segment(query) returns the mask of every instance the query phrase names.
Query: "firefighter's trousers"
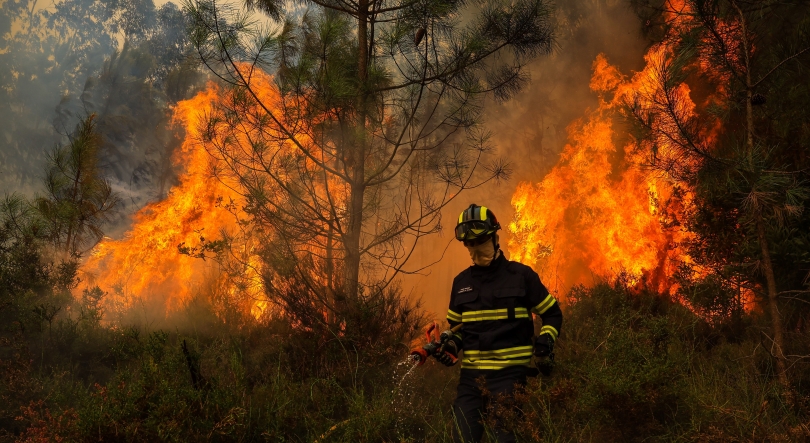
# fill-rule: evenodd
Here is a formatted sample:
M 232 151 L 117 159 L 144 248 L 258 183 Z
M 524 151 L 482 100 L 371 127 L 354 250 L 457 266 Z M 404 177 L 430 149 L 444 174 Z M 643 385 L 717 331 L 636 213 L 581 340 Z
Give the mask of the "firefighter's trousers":
M 499 443 L 516 442 L 514 434 L 500 423 L 499 417 L 503 411 L 514 408 L 514 402 L 513 395 L 515 388 L 525 386 L 526 382 L 526 368 L 517 366 L 494 371 L 486 371 L 462 369 L 453 410 L 455 417 L 455 424 L 454 441 L 458 443 L 478 443 L 482 438 L 485 428 L 482 422 L 486 416 L 487 421 L 495 424 L 494 432 Z

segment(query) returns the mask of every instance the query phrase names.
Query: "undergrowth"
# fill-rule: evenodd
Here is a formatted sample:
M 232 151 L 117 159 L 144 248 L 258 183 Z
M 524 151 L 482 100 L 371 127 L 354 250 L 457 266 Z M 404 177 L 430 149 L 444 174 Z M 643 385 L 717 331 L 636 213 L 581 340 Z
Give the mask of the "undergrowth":
M 77 302 L 63 295 L 66 288 L 55 285 L 18 292 L 4 291 L 0 371 L 0 441 L 256 441 L 293 442 L 450 442 L 451 409 L 459 368 L 445 368 L 432 361 L 416 369 L 404 383 L 402 362 L 425 320 L 416 309 L 400 320 L 412 326 L 396 329 L 396 337 L 362 337 L 345 331 L 330 338 L 297 329 L 279 317 L 260 324 L 248 321 L 236 325 L 220 322 L 203 299 L 194 302 L 195 317 L 208 319 L 192 327 L 158 328 L 105 324 L 93 309 L 92 297 Z M 810 442 L 810 391 L 805 366 L 790 369 L 796 393 L 788 400 L 778 389 L 755 312 L 740 321 L 710 323 L 663 296 L 604 284 L 588 289 L 577 288 L 567 297 L 565 328 L 556 348 L 557 363 L 552 376 L 533 379 L 516 397 L 521 413 L 505 416 L 510 426 L 526 442 L 694 441 L 699 442 Z

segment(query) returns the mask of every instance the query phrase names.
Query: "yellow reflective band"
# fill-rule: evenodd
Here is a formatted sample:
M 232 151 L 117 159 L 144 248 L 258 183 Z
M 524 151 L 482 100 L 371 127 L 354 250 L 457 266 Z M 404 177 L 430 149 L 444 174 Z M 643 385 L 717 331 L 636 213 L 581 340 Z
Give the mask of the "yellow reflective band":
M 493 310 L 488 310 L 470 311 L 462 313 L 462 322 L 468 322 L 509 319 L 508 309 L 495 309 Z M 522 307 L 520 308 L 515 308 L 514 311 L 515 315 L 514 318 L 529 318 L 529 313 L 527 309 Z
M 458 224 L 461 224 L 463 222 L 463 218 L 464 214 L 466 211 L 467 210 L 463 211 L 461 211 L 463 212 L 459 215 Z
M 484 206 L 483 205 L 480 209 L 480 219 L 482 220 L 486 220 L 487 218 L 487 208 Z
M 489 314 L 493 315 L 508 314 L 508 310 L 505 308 L 501 309 L 485 310 L 472 311 L 468 311 L 463 313 L 462 315 L 465 316 L 469 315 L 474 316 Z
M 467 359 L 462 359 L 462 368 L 468 369 L 491 370 L 503 369 L 503 368 L 515 366 L 529 366 L 531 362 L 531 358 L 526 359 L 504 360 L 483 360 L 471 361 Z
M 540 333 L 541 335 L 545 333 L 551 335 L 552 339 L 555 340 L 557 339 L 559 333 L 558 332 L 555 328 L 549 325 L 548 325 L 541 327 Z
M 530 310 L 536 314 L 541 315 L 547 311 L 556 301 L 556 300 L 553 296 L 549 294 L 541 303 Z
M 452 335 L 460 340 L 463 340 L 463 338 L 461 334 L 459 333 L 455 333 Z
M 454 322 L 461 322 L 462 320 L 462 315 L 455 312 L 451 310 L 448 310 L 447 319 Z
M 529 346 L 521 346 L 488 351 L 472 350 L 464 350 L 464 359 L 471 362 L 487 359 L 500 359 L 498 360 L 512 359 L 520 357 L 531 357 L 533 348 L 530 344 Z

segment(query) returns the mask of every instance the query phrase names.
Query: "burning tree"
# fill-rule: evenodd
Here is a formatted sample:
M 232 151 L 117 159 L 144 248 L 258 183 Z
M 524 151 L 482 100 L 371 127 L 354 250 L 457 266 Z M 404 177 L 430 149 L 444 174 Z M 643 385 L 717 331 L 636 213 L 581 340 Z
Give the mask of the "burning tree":
M 483 100 L 490 95 L 502 100 L 517 92 L 528 79 L 523 65 L 532 57 L 552 51 L 552 36 L 548 6 L 544 1 L 488 2 L 377 0 L 307 2 L 308 10 L 287 10 L 283 1 L 246 1 L 247 10 L 238 10 L 207 0 L 196 0 L 185 3 L 195 23 L 190 35 L 203 63 L 231 89 L 230 98 L 208 116 L 203 143 L 216 161 L 215 174 L 237 183 L 253 223 L 271 235 L 265 242 L 274 244 L 266 259 L 273 261 L 276 275 L 287 272 L 301 277 L 313 295 L 326 294 L 320 304 L 333 313 L 337 303 L 383 292 L 399 273 L 415 271 L 405 266 L 420 238 L 441 230 L 441 210 L 461 192 L 507 176 L 508 169 L 502 161 L 488 158 L 490 147 L 480 127 Z M 250 20 L 250 9 L 266 11 L 275 25 L 266 30 Z M 269 82 L 263 72 L 275 74 Z M 275 280 L 265 278 L 271 290 Z
M 807 33 L 808 13 L 804 2 L 721 0 L 693 0 L 667 3 L 646 9 L 668 25 L 659 44 L 655 72 L 630 100 L 629 107 L 639 125 L 641 146 L 648 154 L 648 163 L 694 191 L 694 205 L 685 218 L 696 238 L 686 243 L 691 257 L 702 267 L 702 272 L 685 271 L 682 291 L 694 300 L 712 291 L 708 304 L 729 303 L 730 299 L 715 295 L 734 293 L 739 286 L 762 295 L 770 318 L 771 331 L 765 335 L 781 385 L 789 387 L 787 372 L 790 343 L 785 337 L 785 318 L 801 328 L 802 309 L 788 308 L 779 300 L 806 294 L 808 255 L 801 250 L 806 250 L 810 217 L 803 210 L 809 197 L 806 148 L 810 135 L 806 126 L 808 90 L 804 73 L 810 62 L 810 37 Z

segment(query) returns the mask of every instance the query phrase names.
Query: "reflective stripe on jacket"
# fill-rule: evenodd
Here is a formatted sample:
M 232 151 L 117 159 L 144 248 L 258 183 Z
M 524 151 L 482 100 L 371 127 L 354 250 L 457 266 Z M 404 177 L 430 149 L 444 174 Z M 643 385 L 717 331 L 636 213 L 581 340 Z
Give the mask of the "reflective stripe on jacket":
M 453 284 L 447 319 L 451 326 L 463 323 L 461 331 L 456 337 L 462 351 L 462 369 L 495 370 L 513 366 L 529 366 L 532 357 L 534 329 L 531 313 L 539 315 L 544 321 L 539 334 L 549 334 L 554 340 L 558 337 L 562 321 L 562 314 L 556 301 L 550 294 L 532 269 L 522 264 L 509 261 L 502 254 L 487 267 L 471 266 L 456 277 Z

